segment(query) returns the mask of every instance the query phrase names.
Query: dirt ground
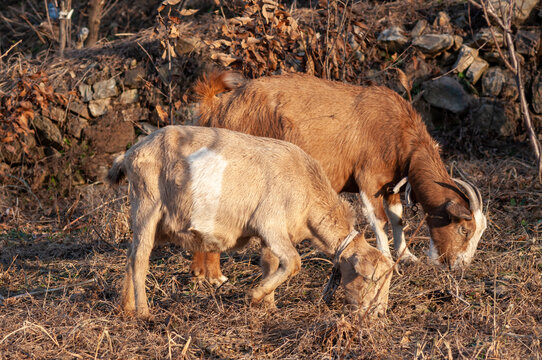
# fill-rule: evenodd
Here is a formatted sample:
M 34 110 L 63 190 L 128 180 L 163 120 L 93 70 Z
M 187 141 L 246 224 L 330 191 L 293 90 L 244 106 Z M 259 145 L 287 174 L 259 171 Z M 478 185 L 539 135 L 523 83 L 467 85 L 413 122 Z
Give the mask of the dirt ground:
M 392 279 L 387 316 L 377 319 L 362 319 L 343 308 L 343 294 L 340 289 L 329 307 L 319 300 L 331 270 L 331 260 L 306 242 L 301 243 L 302 268 L 299 274 L 278 288 L 276 294 L 278 309 L 272 311 L 249 307 L 246 294 L 260 279 L 258 243 L 251 244 L 245 251 L 221 255 L 222 268 L 229 281 L 217 289 L 206 283 L 193 282 L 189 270 L 191 254 L 177 247 L 167 246 L 153 251 L 147 283 L 147 292 L 153 320 L 145 321 L 123 317 L 118 310 L 119 285 L 124 273 L 127 249 L 131 241 L 128 214 L 127 184 L 113 190 L 99 182 L 69 186 L 62 197 L 50 180 L 35 190 L 27 174 L 38 167 L 7 169 L 0 185 L 0 359 L 425 359 L 541 359 L 542 354 L 542 188 L 537 179 L 530 148 L 521 138 L 503 140 L 450 122 L 453 128 L 437 127 L 437 138 L 445 150 L 444 161 L 454 175 L 460 168 L 482 192 L 488 225 L 472 264 L 463 271 L 452 272 L 428 264 L 424 253 L 428 248 L 428 233 L 425 225 L 415 238 L 411 237 L 423 216 L 421 211 L 406 210 L 406 233 L 413 253 L 421 257 L 419 263 L 403 268 Z M 420 17 L 432 17 L 438 10 L 463 11 L 464 3 L 448 6 L 446 1 L 376 2 L 373 10 L 354 13 L 372 29 L 370 43 L 375 44 L 374 34 L 389 25 L 405 23 L 413 26 Z M 33 24 L 43 22 L 43 15 L 30 13 L 22 1 L 9 0 L 1 17 L 17 20 L 0 24 L 10 35 L 0 39 L 0 48 L 5 49 L 20 40 L 24 50 L 37 55 L 34 63 L 49 57 L 50 43 L 40 41 L 20 14 L 28 14 Z M 106 39 L 120 32 L 136 32 L 154 25 L 156 13 L 147 8 L 149 2 L 137 0 L 120 3 L 119 10 L 108 15 L 117 21 L 104 20 L 103 32 Z M 373 61 L 383 52 L 371 44 L 364 53 L 368 59 L 353 73 L 362 82 L 365 68 L 387 69 L 396 59 Z M 114 63 L 113 56 L 135 57 L 136 41 L 129 47 L 109 45 L 104 45 L 102 63 Z M 318 3 L 314 0 L 294 2 L 312 23 L 327 21 L 322 11 L 312 13 L 301 7 Z M 51 76 L 51 83 L 62 83 L 67 69 L 82 72 L 81 59 L 78 67 L 67 61 Z M 358 230 L 367 229 L 358 198 L 348 194 L 358 213 Z M 478 14 L 468 26 L 483 26 Z M 160 56 L 151 51 L 151 55 L 140 53 L 138 60 Z M 91 49 L 76 56 L 90 58 Z
M 130 240 L 126 186 L 112 190 L 101 184 L 84 185 L 74 199 L 44 199 L 39 202 L 18 181 L 1 186 L 0 280 L 0 359 L 81 359 L 92 358 L 115 359 L 140 358 L 293 359 L 424 358 L 537 359 L 541 357 L 542 319 L 542 198 L 541 186 L 536 183 L 533 165 L 521 156 L 492 156 L 476 159 L 462 159 L 450 153 L 444 161 L 466 172 L 482 191 L 489 224 L 474 261 L 465 271 L 451 272 L 426 264 L 427 234 L 425 227 L 410 245 L 423 261 L 400 270 L 402 275 L 394 275 L 391 286 L 389 309 L 385 318 L 361 321 L 342 307 L 343 295 L 339 289 L 330 308 L 320 301 L 321 292 L 331 269 L 331 261 L 304 241 L 299 248 L 303 261 L 301 273 L 277 289 L 278 309 L 271 312 L 249 307 L 245 293 L 260 279 L 258 247 L 255 243 L 242 252 L 222 255 L 223 272 L 230 280 L 218 290 L 207 284 L 192 282 L 189 272 L 190 254 L 173 246 L 153 251 L 147 285 L 153 320 L 143 321 L 122 317 L 118 311 L 118 285 L 123 274 L 127 248 Z M 407 239 L 412 234 L 423 214 L 407 212 Z M 365 229 L 364 219 L 359 216 L 359 229 Z M 360 214 L 358 198 L 350 196 Z M 42 211 L 39 206 L 56 210 Z

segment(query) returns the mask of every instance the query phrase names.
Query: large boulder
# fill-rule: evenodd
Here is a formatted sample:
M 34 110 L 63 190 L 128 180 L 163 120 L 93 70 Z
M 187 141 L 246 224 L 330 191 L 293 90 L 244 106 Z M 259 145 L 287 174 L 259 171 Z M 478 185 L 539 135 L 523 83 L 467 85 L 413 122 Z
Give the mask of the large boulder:
M 426 101 L 433 106 L 450 111 L 457 114 L 465 113 L 469 107 L 470 97 L 463 88 L 461 84 L 451 77 L 444 76 L 435 80 L 428 81 L 423 83 L 423 96 Z

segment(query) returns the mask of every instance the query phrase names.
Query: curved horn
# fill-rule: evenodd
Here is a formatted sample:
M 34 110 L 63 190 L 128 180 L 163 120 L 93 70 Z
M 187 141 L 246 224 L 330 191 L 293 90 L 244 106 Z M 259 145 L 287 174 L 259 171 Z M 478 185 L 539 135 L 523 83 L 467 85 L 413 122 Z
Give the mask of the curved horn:
M 463 180 L 456 178 L 452 178 L 455 182 L 463 187 L 469 199 L 470 204 L 470 208 L 473 212 L 481 209 L 482 199 L 481 195 L 479 191 L 474 185 L 467 181 L 463 181 Z

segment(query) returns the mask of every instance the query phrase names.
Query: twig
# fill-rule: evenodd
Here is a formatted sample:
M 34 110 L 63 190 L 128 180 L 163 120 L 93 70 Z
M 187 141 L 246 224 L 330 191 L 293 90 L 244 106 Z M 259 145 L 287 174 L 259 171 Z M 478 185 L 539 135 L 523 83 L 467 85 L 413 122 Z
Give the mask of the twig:
M 107 202 L 106 202 L 87 213 L 75 219 L 65 226 L 63 227 L 62 231 L 65 231 L 75 223 L 85 217 L 110 204 L 117 201 L 125 199 L 129 196 L 125 195 L 121 197 Z
M 186 358 L 186 354 L 190 345 L 191 341 L 191 337 L 190 335 L 184 346 L 182 350 L 181 355 L 184 357 L 182 358 Z
M 9 52 L 19 44 L 23 41 L 21 40 L 20 40 L 14 44 L 5 52 L 0 57 L 0 59 L 4 58 Z
M 65 290 L 69 288 L 81 286 L 96 282 L 96 279 L 92 279 L 81 282 L 73 284 L 69 284 L 64 286 L 59 287 L 33 291 L 20 294 L 5 298 L 0 299 L 2 302 L 26 297 L 30 297 L 36 295 L 47 294 L 51 292 L 57 292 L 55 291 Z
M 44 44 L 46 44 L 46 42 L 45 40 L 39 32 L 35 27 L 35 26 L 31 24 L 31 23 L 26 16 L 22 15 L 19 16 L 31 27 L 31 28 L 36 34 L 41 42 Z

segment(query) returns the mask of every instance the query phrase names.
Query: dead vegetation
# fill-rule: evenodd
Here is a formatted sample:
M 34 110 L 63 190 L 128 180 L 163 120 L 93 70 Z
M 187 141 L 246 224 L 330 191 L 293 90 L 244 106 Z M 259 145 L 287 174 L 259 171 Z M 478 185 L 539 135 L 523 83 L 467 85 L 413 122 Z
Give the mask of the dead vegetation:
M 542 263 L 541 194 L 540 187 L 530 185 L 536 182 L 536 171 L 519 159 L 507 158 L 495 162 L 459 160 L 456 165 L 469 174 L 482 190 L 490 223 L 473 264 L 461 274 L 444 271 L 423 262 L 404 269 L 392 279 L 388 314 L 385 319 L 362 323 L 342 311 L 343 294 L 339 291 L 329 309 L 319 298 L 331 269 L 331 261 L 304 242 L 299 246 L 303 261 L 301 273 L 277 290 L 278 310 L 269 313 L 249 306 L 244 293 L 259 281 L 258 250 L 254 245 L 245 251 L 222 256 L 223 270 L 229 281 L 217 290 L 204 283 L 192 283 L 189 272 L 189 254 L 174 247 L 157 248 L 153 253 L 147 285 L 154 320 L 146 322 L 121 317 L 118 311 L 118 286 L 123 275 L 127 248 L 130 238 L 126 187 L 114 192 L 100 185 L 89 185 L 83 188 L 77 202 L 57 202 L 58 211 L 45 216 L 31 196 L 19 189 L 15 178 L 2 186 L 0 253 L 0 353 L 3 358 L 222 358 L 319 359 L 342 358 L 537 358 L 541 352 L 542 319 L 541 280 Z M 419 256 L 424 251 L 423 238 L 415 238 L 412 247 Z M 408 224 L 418 222 L 422 214 L 411 214 Z M 360 230 L 366 226 L 360 216 Z M 407 237 L 415 230 L 409 226 Z M 427 236 L 424 229 L 419 237 Z

